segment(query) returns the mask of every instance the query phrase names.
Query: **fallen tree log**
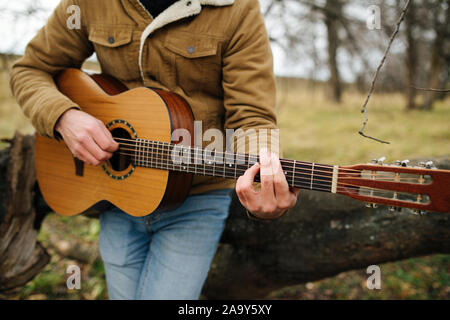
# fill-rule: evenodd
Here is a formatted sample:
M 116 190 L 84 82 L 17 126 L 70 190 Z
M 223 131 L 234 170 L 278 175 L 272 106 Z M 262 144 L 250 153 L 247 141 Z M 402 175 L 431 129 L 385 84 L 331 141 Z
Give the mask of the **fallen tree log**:
M 0 152 L 0 295 L 11 294 L 23 287 L 28 281 L 35 277 L 48 262 L 50 258 L 45 249 L 38 243 L 36 238 L 39 230 L 43 215 L 47 210 L 46 205 L 42 203 L 42 198 L 36 196 L 36 181 L 34 165 L 34 136 L 28 136 L 16 135 L 12 142 L 10 147 Z
M 297 205 L 287 215 L 275 221 L 253 221 L 248 219 L 235 194 L 230 209 L 230 215 L 221 241 L 221 245 L 214 259 L 213 265 L 203 291 L 204 295 L 209 298 L 246 299 L 263 298 L 273 291 L 285 287 L 333 276 L 345 271 L 366 268 L 371 265 L 425 255 L 450 252 L 450 213 L 429 213 L 424 216 L 414 215 L 409 209 L 398 212 L 391 212 L 384 206 L 374 209 L 367 208 L 362 203 L 343 196 L 307 191 L 301 191 Z M 450 169 L 450 157 L 434 161 L 439 169 Z
M 364 268 L 370 265 L 424 255 L 450 252 L 450 214 L 432 213 L 422 217 L 414 215 L 408 210 L 392 213 L 384 207 L 369 209 L 359 202 L 339 196 L 303 191 L 296 207 L 283 217 L 275 221 L 250 221 L 235 195 L 230 210 L 230 215 L 202 295 L 208 298 L 264 298 L 272 291 L 288 286 L 329 277 L 348 270 Z M 48 263 L 49 257 L 45 250 L 36 240 L 41 221 L 48 210 L 36 185 L 33 160 L 33 137 L 17 135 L 12 142 L 11 147 L 0 152 L 0 295 L 19 290 Z M 437 167 L 450 169 L 450 157 L 436 161 Z

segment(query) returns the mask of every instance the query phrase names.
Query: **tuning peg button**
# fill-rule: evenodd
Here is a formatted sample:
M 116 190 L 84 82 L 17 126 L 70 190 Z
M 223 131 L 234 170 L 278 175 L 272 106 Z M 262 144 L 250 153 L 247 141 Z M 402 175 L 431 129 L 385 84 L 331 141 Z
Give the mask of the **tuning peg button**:
M 422 210 L 416 209 L 412 210 L 413 212 L 413 214 L 423 216 L 425 216 L 427 212 Z
M 425 163 L 425 167 L 428 169 L 431 169 L 435 167 L 433 161 L 429 161 Z
M 410 161 L 407 159 L 402 161 L 401 162 L 401 166 L 403 167 L 407 167 Z

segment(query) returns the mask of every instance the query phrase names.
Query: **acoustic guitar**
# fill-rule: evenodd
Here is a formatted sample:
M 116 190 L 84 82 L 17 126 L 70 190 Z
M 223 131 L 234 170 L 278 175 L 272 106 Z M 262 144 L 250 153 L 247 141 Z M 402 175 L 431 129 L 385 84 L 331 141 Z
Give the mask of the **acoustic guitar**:
M 188 129 L 193 138 L 194 119 L 188 103 L 180 95 L 162 90 L 143 87 L 129 90 L 119 81 L 107 75 L 89 75 L 77 69 L 66 69 L 55 77 L 55 82 L 62 93 L 80 106 L 82 110 L 101 120 L 111 132 L 119 147 L 110 160 L 99 166 L 90 166 L 73 157 L 64 142 L 36 135 L 35 155 L 37 177 L 41 192 L 48 205 L 57 213 L 70 216 L 82 213 L 97 203 L 106 200 L 133 216 L 144 216 L 156 211 L 170 210 L 180 205 L 188 195 L 193 175 L 202 175 L 236 179 L 258 160 L 258 156 L 248 154 L 216 151 L 214 155 L 222 158 L 221 162 L 202 161 L 178 162 L 171 155 L 176 151 L 196 159 L 204 153 L 202 147 L 193 147 L 193 141 L 184 141 L 183 145 L 171 141 L 172 131 L 181 128 Z M 329 165 L 284 159 L 280 159 L 289 186 L 305 189 L 344 195 L 365 202 L 370 206 L 387 205 L 389 209 L 410 208 L 420 213 L 427 211 L 450 212 L 450 170 L 437 170 L 430 162 L 417 167 L 409 167 L 407 161 L 387 165 L 381 163 L 381 159 L 375 163 L 346 166 Z M 254 181 L 260 181 L 258 175 Z

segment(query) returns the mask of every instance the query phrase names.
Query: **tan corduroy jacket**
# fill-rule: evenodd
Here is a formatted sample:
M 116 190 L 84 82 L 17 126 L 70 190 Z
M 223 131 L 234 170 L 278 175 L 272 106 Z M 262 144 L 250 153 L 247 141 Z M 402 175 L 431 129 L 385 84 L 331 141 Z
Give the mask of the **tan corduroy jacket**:
M 24 56 L 14 64 L 11 76 L 11 88 L 17 100 L 40 134 L 54 138 L 54 126 L 61 115 L 69 108 L 81 108 L 58 91 L 51 77 L 64 68 L 71 67 L 80 68 L 83 62 L 95 52 L 103 72 L 121 80 L 129 89 L 141 86 L 154 87 L 172 91 L 184 97 L 191 106 L 195 119 L 202 121 L 203 131 L 210 128 L 225 129 L 276 129 L 275 104 L 275 86 L 272 55 L 267 34 L 258 0 L 178 0 L 154 19 L 137 0 L 62 0 L 46 24 L 28 45 Z M 234 186 L 234 181 L 217 178 L 196 176 L 190 193 L 197 193 Z M 73 4 L 79 9 L 81 28 L 73 28 L 74 11 Z

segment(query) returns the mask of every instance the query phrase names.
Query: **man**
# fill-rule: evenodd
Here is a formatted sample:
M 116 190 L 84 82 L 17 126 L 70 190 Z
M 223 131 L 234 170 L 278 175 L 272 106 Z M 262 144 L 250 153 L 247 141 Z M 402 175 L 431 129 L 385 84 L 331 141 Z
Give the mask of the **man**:
M 123 82 L 129 89 L 141 86 L 160 88 L 181 94 L 191 106 L 196 120 L 201 120 L 204 129 L 275 129 L 275 88 L 271 51 L 258 0 L 68 0 L 62 0 L 47 23 L 28 45 L 24 57 L 15 63 L 11 77 L 11 88 L 19 103 L 39 133 L 48 137 L 61 136 L 73 155 L 91 165 L 98 165 L 110 158 L 118 146 L 103 123 L 82 111 L 80 107 L 57 90 L 51 77 L 64 68 L 71 67 L 78 68 L 95 51 L 103 73 L 111 75 Z M 233 181 L 217 178 L 195 176 L 189 196 L 180 208 L 172 211 L 136 218 L 116 209 L 101 213 L 100 250 L 105 267 L 109 296 L 113 299 L 198 299 L 227 217 Z M 266 219 L 275 219 L 295 205 L 298 191 L 289 189 L 278 158 L 261 147 L 260 162 L 249 168 L 236 184 L 236 192 L 251 216 Z M 257 172 L 261 172 L 261 191 L 253 189 L 253 181 Z M 71 12 L 79 13 L 79 28 L 68 22 Z

